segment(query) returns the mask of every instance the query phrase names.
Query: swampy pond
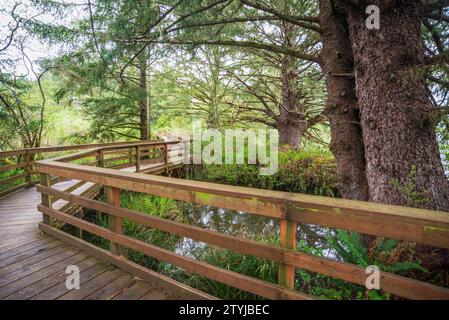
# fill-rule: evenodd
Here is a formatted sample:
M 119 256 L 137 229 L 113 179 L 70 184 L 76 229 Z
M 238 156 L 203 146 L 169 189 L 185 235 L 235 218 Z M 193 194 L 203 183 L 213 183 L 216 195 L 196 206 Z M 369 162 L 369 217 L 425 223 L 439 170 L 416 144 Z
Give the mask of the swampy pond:
M 273 219 L 243 212 L 230 210 L 208 206 L 191 206 L 186 216 L 189 224 L 213 231 L 235 236 L 240 238 L 271 243 L 279 237 L 280 228 L 278 219 Z M 327 257 L 336 257 L 336 252 L 329 247 L 326 237 L 333 234 L 334 230 L 314 225 L 309 225 L 299 224 L 297 232 L 297 243 L 301 242 L 310 247 L 320 248 Z M 206 244 L 183 237 L 176 247 L 176 253 L 194 257 L 191 253 L 205 247 Z

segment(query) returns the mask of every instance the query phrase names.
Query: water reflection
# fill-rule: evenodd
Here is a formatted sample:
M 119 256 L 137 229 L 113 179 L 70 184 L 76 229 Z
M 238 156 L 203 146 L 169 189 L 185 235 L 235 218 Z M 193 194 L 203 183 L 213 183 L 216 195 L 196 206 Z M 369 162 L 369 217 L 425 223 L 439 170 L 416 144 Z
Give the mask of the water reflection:
M 244 212 L 230 210 L 208 206 L 193 206 L 188 209 L 187 219 L 189 224 L 209 230 L 235 236 L 242 239 L 255 240 L 265 242 L 272 242 L 279 239 L 280 228 L 278 219 L 273 219 Z M 307 246 L 322 250 L 323 254 L 330 258 L 338 258 L 334 250 L 330 248 L 326 237 L 335 234 L 334 230 L 315 225 L 311 225 L 299 224 L 297 232 L 297 238 L 298 244 L 302 239 Z M 207 244 L 187 238 L 183 238 L 177 245 L 176 252 L 194 258 L 201 253 L 206 248 Z
M 187 216 L 190 224 L 210 230 L 246 238 L 253 238 L 254 235 L 266 235 L 279 232 L 279 223 L 272 219 L 243 212 L 230 210 L 208 206 L 194 206 Z

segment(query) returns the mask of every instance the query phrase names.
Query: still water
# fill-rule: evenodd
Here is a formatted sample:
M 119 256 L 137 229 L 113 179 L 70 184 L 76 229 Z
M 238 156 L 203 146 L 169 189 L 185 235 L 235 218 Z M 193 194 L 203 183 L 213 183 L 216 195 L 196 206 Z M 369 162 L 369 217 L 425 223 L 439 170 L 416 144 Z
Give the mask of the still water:
M 254 240 L 264 242 L 275 241 L 279 238 L 280 228 L 278 219 L 273 219 L 243 212 L 230 210 L 208 206 L 193 206 L 188 210 L 187 219 L 189 224 L 195 226 L 205 229 L 235 236 L 241 239 Z M 335 252 L 329 248 L 326 236 L 333 235 L 335 231 L 331 229 L 313 225 L 309 225 L 299 224 L 297 232 L 297 243 L 301 241 L 307 245 L 322 249 L 324 255 L 330 258 L 337 258 Z M 194 257 L 193 252 L 204 248 L 207 244 L 187 238 L 182 238 L 175 251 L 179 254 Z

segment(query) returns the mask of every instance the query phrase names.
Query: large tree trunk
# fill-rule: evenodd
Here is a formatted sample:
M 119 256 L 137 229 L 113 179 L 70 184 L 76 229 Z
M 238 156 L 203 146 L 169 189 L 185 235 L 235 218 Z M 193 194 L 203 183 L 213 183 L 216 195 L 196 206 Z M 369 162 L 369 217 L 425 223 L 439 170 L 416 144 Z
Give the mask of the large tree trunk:
M 145 51 L 144 51 L 139 58 L 139 73 L 140 79 L 139 83 L 140 95 L 139 105 L 140 111 L 140 140 L 150 140 L 149 123 L 149 110 L 148 99 L 147 76 L 147 63 Z
M 276 121 L 276 127 L 279 132 L 279 144 L 282 149 L 298 149 L 304 132 L 307 128 L 305 107 L 300 100 L 300 94 L 298 86 L 299 75 L 297 69 L 295 57 L 284 55 L 281 61 L 281 89 L 282 93 L 279 115 Z M 293 40 L 293 25 L 285 22 L 281 22 L 281 26 L 283 46 L 289 48 L 293 49 L 294 45 Z
M 276 127 L 279 133 L 279 145 L 282 150 L 294 149 L 298 149 L 301 141 L 302 135 L 304 131 L 301 127 L 296 124 L 290 123 L 292 117 L 279 117 L 276 121 Z
M 294 58 L 286 55 L 282 60 L 281 76 L 282 92 L 281 104 L 278 117 L 276 120 L 276 127 L 279 132 L 279 144 L 282 149 L 290 149 L 288 148 L 298 149 L 301 142 L 302 135 L 307 128 L 307 124 L 305 120 L 305 111 L 299 97 L 298 86 L 298 74 L 295 68 L 294 62 Z
M 421 67 L 424 59 L 421 35 L 421 22 L 424 16 L 425 10 L 420 1 L 408 1 L 370 0 L 363 3 L 358 7 L 350 7 L 348 11 L 348 21 L 356 71 L 356 79 L 367 166 L 366 174 L 369 187 L 370 200 L 383 203 L 416 206 L 449 211 L 449 182 L 445 176 L 439 153 L 434 126 L 428 119 L 434 108 L 429 98 L 424 75 Z M 376 4 L 381 8 L 380 21 L 380 30 L 368 30 L 365 24 L 366 18 L 365 12 L 366 5 Z
M 364 148 L 357 100 L 355 92 L 355 81 L 353 75 L 353 65 L 351 45 L 347 28 L 345 17 L 334 11 L 331 1 L 327 0 L 320 0 L 320 20 L 323 46 L 320 58 L 323 71 L 326 77 L 327 99 L 326 114 L 329 118 L 331 131 L 331 143 L 330 147 L 336 159 L 340 182 L 340 189 L 343 197 L 347 199 L 368 200 L 368 187 L 365 175 L 365 167 Z

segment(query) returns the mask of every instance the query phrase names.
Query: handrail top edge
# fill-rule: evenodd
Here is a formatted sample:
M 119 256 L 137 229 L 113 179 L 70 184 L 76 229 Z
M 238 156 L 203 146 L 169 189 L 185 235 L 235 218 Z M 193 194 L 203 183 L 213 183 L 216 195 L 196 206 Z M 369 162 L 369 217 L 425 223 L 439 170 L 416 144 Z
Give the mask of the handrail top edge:
M 189 180 L 138 173 L 122 172 L 118 170 L 88 166 L 70 163 L 64 163 L 52 160 L 41 160 L 36 162 L 38 168 L 43 167 L 60 169 L 75 172 L 81 172 L 88 173 L 103 177 L 106 176 L 113 178 L 137 182 L 170 187 L 174 187 L 195 192 L 211 193 L 217 195 L 251 198 L 276 203 L 282 203 L 293 206 L 297 209 L 301 209 L 301 205 L 305 209 L 313 209 L 337 212 L 341 210 L 357 211 L 361 213 L 377 213 L 392 217 L 400 217 L 427 220 L 449 224 L 449 213 L 441 211 L 384 204 L 356 200 L 352 200 L 286 192 L 236 186 L 206 182 Z

